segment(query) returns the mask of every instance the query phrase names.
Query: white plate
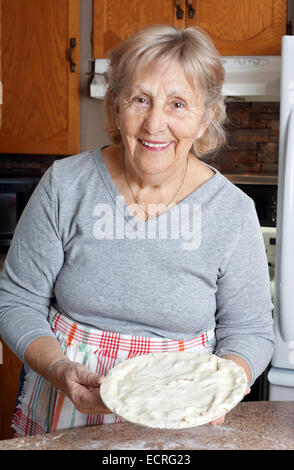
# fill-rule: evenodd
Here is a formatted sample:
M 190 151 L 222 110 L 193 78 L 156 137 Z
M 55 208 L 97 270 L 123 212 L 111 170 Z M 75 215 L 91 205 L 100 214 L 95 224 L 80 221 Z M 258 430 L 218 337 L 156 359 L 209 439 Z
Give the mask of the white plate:
M 222 416 L 236 406 L 243 398 L 248 388 L 248 381 L 244 369 L 232 361 L 210 354 L 185 352 L 166 352 L 143 355 L 127 360 L 111 369 L 103 381 L 100 390 L 101 397 L 105 405 L 115 414 L 130 422 L 155 428 L 175 429 L 192 427 L 205 424 Z

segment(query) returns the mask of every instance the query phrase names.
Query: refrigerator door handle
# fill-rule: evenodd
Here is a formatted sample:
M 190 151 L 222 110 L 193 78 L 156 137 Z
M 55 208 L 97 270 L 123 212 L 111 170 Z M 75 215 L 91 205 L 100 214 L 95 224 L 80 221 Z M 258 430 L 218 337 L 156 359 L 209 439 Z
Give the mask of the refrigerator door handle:
M 294 215 L 294 126 L 294 106 L 290 113 L 288 121 L 286 153 L 285 158 L 284 189 L 282 214 L 283 226 L 281 232 L 281 267 L 279 288 L 280 310 L 279 322 L 281 335 L 284 341 L 288 342 L 294 339 Z

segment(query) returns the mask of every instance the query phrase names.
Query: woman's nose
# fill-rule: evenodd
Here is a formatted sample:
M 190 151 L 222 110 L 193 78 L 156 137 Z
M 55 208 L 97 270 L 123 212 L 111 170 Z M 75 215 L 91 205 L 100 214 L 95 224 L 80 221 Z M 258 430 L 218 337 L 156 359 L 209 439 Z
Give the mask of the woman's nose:
M 163 110 L 158 108 L 152 107 L 147 113 L 144 121 L 144 125 L 145 131 L 146 129 L 149 134 L 159 134 L 166 130 L 167 126 L 167 121 L 166 116 Z

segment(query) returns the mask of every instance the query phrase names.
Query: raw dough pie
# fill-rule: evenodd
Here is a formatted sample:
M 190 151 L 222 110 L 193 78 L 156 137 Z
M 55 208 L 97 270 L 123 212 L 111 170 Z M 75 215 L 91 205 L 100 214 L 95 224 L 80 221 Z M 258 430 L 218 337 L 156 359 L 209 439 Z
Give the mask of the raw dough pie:
M 164 428 L 183 428 L 201 425 L 221 416 L 234 407 L 244 396 L 248 387 L 248 381 L 244 369 L 230 360 L 220 358 L 212 354 L 203 354 L 187 352 L 165 352 L 143 355 L 130 359 L 112 368 L 104 379 L 100 389 L 101 397 L 106 406 L 113 412 L 127 421 L 151 427 Z

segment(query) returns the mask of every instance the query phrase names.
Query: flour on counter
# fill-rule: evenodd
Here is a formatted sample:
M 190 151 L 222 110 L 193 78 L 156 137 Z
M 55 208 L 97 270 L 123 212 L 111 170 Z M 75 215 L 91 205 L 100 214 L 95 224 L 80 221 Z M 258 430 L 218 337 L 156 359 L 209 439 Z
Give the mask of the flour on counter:
M 230 360 L 220 358 L 212 354 L 203 354 L 187 352 L 167 352 L 144 355 L 130 359 L 112 368 L 102 383 L 100 390 L 102 400 L 109 409 L 126 420 L 135 423 L 151 427 L 172 429 L 192 427 L 207 423 L 231 410 L 244 396 L 248 387 L 248 381 L 244 369 Z

